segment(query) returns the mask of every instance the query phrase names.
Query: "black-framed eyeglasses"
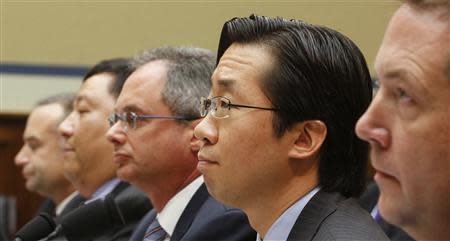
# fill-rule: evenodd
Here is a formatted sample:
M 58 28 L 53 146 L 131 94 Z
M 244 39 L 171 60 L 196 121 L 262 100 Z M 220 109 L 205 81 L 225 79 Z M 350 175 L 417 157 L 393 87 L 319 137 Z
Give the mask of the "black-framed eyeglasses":
M 133 112 L 126 112 L 122 113 L 112 113 L 108 119 L 109 124 L 111 127 L 115 124 L 120 120 L 121 121 L 125 124 L 125 130 L 132 129 L 136 129 L 138 120 L 151 119 L 162 119 L 183 120 L 188 120 L 188 121 L 197 119 L 198 118 L 193 118 L 182 116 L 157 116 L 139 115 Z
M 247 105 L 236 104 L 232 104 L 230 100 L 228 98 L 221 96 L 217 96 L 210 98 L 210 99 L 202 97 L 200 100 L 200 113 L 201 117 L 205 117 L 208 113 L 211 113 L 213 117 L 220 118 L 226 118 L 230 116 L 230 113 L 231 107 L 235 107 L 250 108 L 264 110 L 273 111 L 277 111 L 277 109 L 273 108 L 253 106 Z

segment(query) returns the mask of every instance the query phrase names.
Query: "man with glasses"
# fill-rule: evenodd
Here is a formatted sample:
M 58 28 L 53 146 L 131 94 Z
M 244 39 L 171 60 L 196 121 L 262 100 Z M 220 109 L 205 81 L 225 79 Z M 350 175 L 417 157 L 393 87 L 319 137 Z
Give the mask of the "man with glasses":
M 358 122 L 356 129 L 357 135 L 371 143 L 371 162 L 375 170 L 374 179 L 379 186 L 380 192 L 377 206 L 382 217 L 388 222 L 399 226 L 416 240 L 450 240 L 450 159 L 449 136 L 450 50 L 450 29 L 449 25 L 450 7 L 450 0 L 406 0 L 394 14 L 389 24 L 375 62 L 375 70 L 379 79 L 379 89 L 370 106 Z
M 197 164 L 198 141 L 192 134 L 200 116 L 198 110 L 198 99 L 210 91 L 210 78 L 213 68 L 213 54 L 208 50 L 190 47 L 163 47 L 146 51 L 134 58 L 133 65 L 135 70 L 127 80 L 115 106 L 115 113 L 110 118 L 111 127 L 107 134 L 108 139 L 114 144 L 114 161 L 119 167 L 117 173 L 119 177 L 137 186 L 146 193 L 154 205 L 154 209 L 145 216 L 130 239 L 135 241 L 150 240 L 255 240 L 256 236 L 253 230 L 249 227 L 247 217 L 239 210 L 227 207 L 210 197 L 203 182 L 203 178 L 196 168 Z
M 201 142 L 198 168 L 203 174 L 208 190 L 212 196 L 228 205 L 240 208 L 248 215 L 251 224 L 262 240 L 388 240 L 368 213 L 359 206 L 354 198 L 362 192 L 365 186 L 368 145 L 355 136 L 354 127 L 358 118 L 369 104 L 372 96 L 371 79 L 363 56 L 351 40 L 339 33 L 326 27 L 311 25 L 300 21 L 251 15 L 249 18 L 235 18 L 225 23 L 220 40 L 218 54 L 218 64 L 212 76 L 212 89 L 210 97 L 201 101 L 201 113 L 204 118 L 195 129 L 195 135 Z
M 59 130 L 65 141 L 64 146 L 65 157 L 64 168 L 67 177 L 83 197 L 87 198 L 86 204 L 99 199 L 103 199 L 108 195 L 112 195 L 116 201 L 121 200 L 126 200 L 134 205 L 135 210 L 144 210 L 143 214 L 151 208 L 151 204 L 144 194 L 116 177 L 117 163 L 113 163 L 113 145 L 106 139 L 105 135 L 109 127 L 108 118 L 113 111 L 114 105 L 125 81 L 131 71 L 128 65 L 130 60 L 124 59 L 113 59 L 103 61 L 93 67 L 85 76 L 73 104 L 73 110 L 65 120 L 59 125 Z M 127 240 L 130 236 L 132 231 L 142 215 L 126 221 L 126 225 L 117 225 L 104 232 L 97 232 L 94 226 L 91 230 L 80 230 L 80 232 L 93 232 L 85 235 L 93 236 L 95 240 Z M 51 240 L 61 240 L 60 236 L 56 235 Z M 128 213 L 124 213 L 122 217 L 132 217 Z M 124 212 L 132 212 L 131 208 L 130 211 L 120 210 Z M 84 217 L 79 217 L 81 222 Z M 76 214 L 76 209 L 72 215 Z

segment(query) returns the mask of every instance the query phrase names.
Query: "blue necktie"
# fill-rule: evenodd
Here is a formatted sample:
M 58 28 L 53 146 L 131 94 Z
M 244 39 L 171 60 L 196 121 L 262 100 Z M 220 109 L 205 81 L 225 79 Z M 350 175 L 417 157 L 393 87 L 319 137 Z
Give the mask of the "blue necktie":
M 148 227 L 144 237 L 143 241 L 161 241 L 165 239 L 167 235 L 167 234 L 164 230 L 160 225 L 157 219 L 156 217 Z
M 374 215 L 374 219 L 379 225 L 382 221 L 382 217 L 377 209 L 375 216 Z

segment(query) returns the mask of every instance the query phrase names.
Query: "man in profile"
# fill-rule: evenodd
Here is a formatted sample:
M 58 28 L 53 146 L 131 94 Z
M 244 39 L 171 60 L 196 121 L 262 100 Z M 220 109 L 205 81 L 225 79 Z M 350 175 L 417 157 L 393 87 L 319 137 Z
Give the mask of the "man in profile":
M 52 216 L 62 216 L 77 206 L 79 202 L 68 206 L 66 205 L 76 197 L 77 193 L 70 182 L 65 178 L 63 168 L 64 160 L 62 143 L 62 139 L 57 130 L 58 126 L 61 122 L 72 110 L 72 103 L 75 95 L 67 93 L 68 94 L 60 94 L 48 97 L 39 101 L 33 109 L 28 117 L 25 130 L 23 136 L 24 144 L 15 157 L 15 165 L 22 167 L 22 173 L 26 181 L 26 188 L 30 191 L 39 193 L 42 196 L 47 198 L 42 205 L 38 213 L 43 212 L 50 214 Z
M 218 64 L 212 76 L 212 90 L 208 98 L 202 98 L 200 110 L 205 118 L 195 127 L 195 135 L 201 142 L 198 167 L 212 196 L 228 205 L 240 208 L 248 215 L 251 224 L 262 240 L 387 240 L 387 238 L 368 213 L 360 207 L 354 198 L 364 190 L 368 144 L 358 139 L 353 130 L 357 120 L 371 102 L 372 92 L 371 81 L 364 57 L 352 41 L 336 31 L 325 27 L 312 25 L 300 21 L 251 15 L 247 18 L 235 18 L 225 23 L 220 39 L 218 54 Z
M 374 178 L 380 189 L 380 196 L 378 200 L 378 209 L 385 220 L 400 227 L 417 240 L 450 240 L 450 229 L 449 122 L 450 65 L 449 30 L 449 14 L 450 0 L 406 0 L 400 7 L 391 19 L 375 62 L 375 70 L 379 79 L 379 89 L 370 106 L 358 122 L 356 129 L 358 136 L 371 143 L 371 161 L 375 171 Z
M 193 241 L 202 240 L 255 240 L 255 234 L 248 224 L 247 217 L 239 210 L 227 207 L 210 197 L 203 182 L 203 178 L 196 169 L 197 163 L 198 140 L 192 134 L 199 117 L 198 106 L 198 98 L 210 92 L 210 78 L 214 63 L 212 53 L 204 49 L 189 47 L 163 47 L 143 52 L 135 58 L 132 65 L 135 70 L 127 80 L 115 106 L 115 112 L 110 119 L 112 125 L 106 137 L 114 144 L 114 162 L 119 165 L 118 176 L 138 187 L 146 193 L 154 205 L 154 209 L 146 215 L 137 228 L 131 239 L 136 241 L 149 240 Z
M 150 203 L 144 194 L 116 177 L 117 164 L 113 162 L 113 145 L 107 141 L 105 134 L 109 127 L 108 118 L 113 111 L 115 102 L 130 71 L 128 67 L 129 61 L 125 59 L 114 59 L 103 61 L 93 67 L 86 75 L 73 103 L 73 110 L 65 120 L 59 125 L 59 131 L 64 138 L 64 151 L 65 155 L 64 168 L 67 177 L 82 196 L 86 198 L 88 203 L 99 199 L 103 199 L 108 195 L 113 195 L 115 200 L 128 198 L 130 204 L 137 208 L 141 207 L 144 211 L 142 217 L 151 207 Z M 134 227 L 141 218 L 127 221 L 127 225 L 113 227 L 103 233 L 94 228 L 90 231 L 96 234 L 95 240 L 124 240 L 130 236 Z M 86 217 L 80 217 L 81 221 Z

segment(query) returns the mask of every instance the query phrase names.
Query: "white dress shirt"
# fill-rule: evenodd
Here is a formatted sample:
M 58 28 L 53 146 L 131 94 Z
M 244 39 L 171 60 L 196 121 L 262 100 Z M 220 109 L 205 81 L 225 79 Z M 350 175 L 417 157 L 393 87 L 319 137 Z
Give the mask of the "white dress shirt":
M 72 193 L 64 199 L 61 203 L 56 206 L 55 212 L 56 216 L 59 216 L 68 203 L 77 195 L 78 195 L 78 191 L 76 191 Z
M 157 214 L 157 219 L 161 226 L 168 235 L 164 241 L 168 241 L 172 235 L 174 231 L 176 225 L 184 210 L 192 198 L 195 193 L 200 187 L 204 183 L 203 176 L 200 176 L 180 191 L 173 197 L 170 199 L 161 212 Z

